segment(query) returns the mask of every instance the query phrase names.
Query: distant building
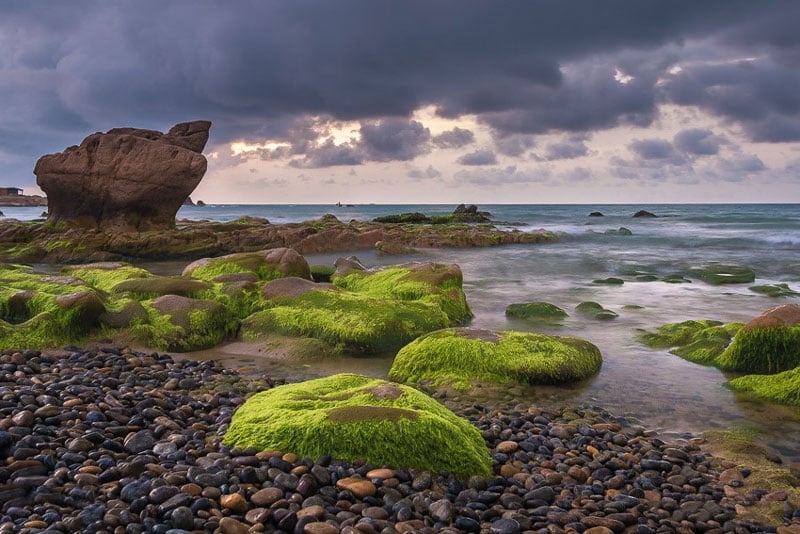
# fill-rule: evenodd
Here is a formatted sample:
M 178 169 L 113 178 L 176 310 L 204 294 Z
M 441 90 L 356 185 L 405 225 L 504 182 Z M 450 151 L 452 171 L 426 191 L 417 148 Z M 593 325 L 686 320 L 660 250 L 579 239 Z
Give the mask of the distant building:
M 19 196 L 23 195 L 23 189 L 14 187 L 0 187 L 0 196 Z

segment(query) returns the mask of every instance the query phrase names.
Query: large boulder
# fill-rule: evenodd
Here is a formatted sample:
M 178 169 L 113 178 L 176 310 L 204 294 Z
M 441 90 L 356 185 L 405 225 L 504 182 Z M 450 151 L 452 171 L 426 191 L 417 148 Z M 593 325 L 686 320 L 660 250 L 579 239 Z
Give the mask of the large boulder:
M 598 372 L 602 364 L 602 357 L 598 348 L 587 341 L 577 338 L 549 336 L 540 334 L 513 331 L 499 332 L 466 328 L 450 328 L 425 335 L 408 344 L 398 352 L 389 373 L 389 379 L 413 385 L 431 385 L 435 387 L 452 387 L 457 390 L 466 390 L 485 384 L 496 384 L 507 386 L 518 384 L 558 384 L 576 382 L 589 378 Z
M 295 277 L 312 280 L 310 268 L 304 257 L 291 248 L 275 248 L 254 252 L 236 253 L 215 258 L 204 258 L 193 262 L 183 269 L 182 275 L 209 281 L 224 281 L 225 276 L 238 273 L 251 273 L 256 275 L 259 280 L 271 280 L 284 277 Z
M 201 153 L 208 139 L 211 124 L 208 120 L 176 124 L 166 135 L 158 131 L 130 128 L 116 128 L 104 133 L 95 133 L 85 138 L 80 146 L 73 146 L 60 153 L 41 156 L 34 169 L 39 187 L 48 195 L 48 221 L 56 223 L 64 221 L 75 225 L 105 229 L 154 230 L 174 227 L 176 212 L 200 182 L 207 168 L 206 158 Z
M 800 364 L 800 304 L 787 304 L 770 309 L 758 317 L 745 324 L 737 334 L 728 348 L 718 358 L 717 363 L 720 369 L 758 374 L 771 374 L 791 370 Z
M 365 460 L 376 465 L 386 465 L 396 468 L 415 468 L 435 472 L 446 471 L 459 476 L 479 475 L 488 476 L 491 465 L 489 452 L 478 429 L 430 397 L 409 387 L 359 375 L 339 374 L 330 377 L 277 387 L 252 396 L 235 412 L 223 441 L 233 447 L 289 452 L 315 460 L 327 456 L 348 460 Z

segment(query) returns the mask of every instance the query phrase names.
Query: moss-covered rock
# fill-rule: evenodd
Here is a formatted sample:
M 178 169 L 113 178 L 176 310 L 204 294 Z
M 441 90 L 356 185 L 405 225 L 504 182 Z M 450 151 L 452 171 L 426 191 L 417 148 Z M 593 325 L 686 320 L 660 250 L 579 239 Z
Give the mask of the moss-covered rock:
M 718 359 L 717 363 L 720 369 L 758 374 L 770 374 L 790 370 L 800 365 L 800 305 L 788 304 L 771 309 L 744 325 L 736 335 L 732 343 Z
M 559 320 L 568 317 L 568 313 L 561 308 L 552 304 L 545 302 L 531 302 L 529 303 L 516 303 L 508 305 L 505 310 L 505 315 L 512 318 L 529 320 L 533 321 L 550 322 Z
M 761 285 L 748 287 L 751 291 L 775 298 L 782 297 L 793 297 L 800 296 L 800 292 L 794 291 L 785 283 L 779 283 L 781 284 Z
M 146 278 L 134 278 L 123 281 L 113 286 L 111 291 L 115 293 L 131 293 L 136 294 L 141 298 L 152 298 L 168 294 L 192 297 L 200 296 L 204 293 L 213 288 L 213 284 L 199 280 L 195 280 L 180 276 L 153 276 Z
M 7 347 L 30 348 L 46 348 L 72 342 L 82 338 L 99 326 L 98 318 L 105 310 L 104 304 L 95 291 L 76 278 L 39 273 L 26 266 L 4 265 L 0 267 L 0 345 Z
M 426 383 L 436 386 L 450 386 L 462 390 L 467 390 L 476 383 L 504 384 L 555 384 L 581 381 L 596 374 L 602 365 L 602 357 L 597 347 L 581 339 L 520 332 L 497 332 L 460 328 L 452 328 L 431 333 L 411 342 L 399 351 L 389 373 L 390 379 L 413 385 Z
M 744 283 L 752 283 L 755 279 L 755 272 L 750 268 L 745 266 L 716 264 L 712 264 L 692 271 L 692 275 L 709 284 L 714 285 Z
M 744 376 L 731 380 L 728 384 L 733 390 L 750 392 L 755 396 L 761 399 L 780 404 L 800 406 L 800 365 L 790 370 L 770 375 L 763 375 L 757 374 Z
M 575 309 L 580 314 L 596 320 L 611 320 L 617 318 L 618 314 L 610 310 L 606 309 L 598 303 L 593 301 L 586 301 L 578 304 Z
M 270 280 L 278 278 L 291 276 L 312 280 L 310 268 L 304 257 L 291 248 L 276 248 L 255 252 L 237 253 L 215 258 L 205 258 L 191 263 L 183 271 L 181 275 L 208 281 L 219 281 L 218 276 L 236 273 L 255 273 L 259 280 Z
M 457 476 L 486 475 L 490 474 L 491 460 L 486 445 L 477 429 L 428 396 L 411 388 L 377 379 L 348 374 L 343 374 L 300 383 L 281 386 L 253 395 L 236 411 L 223 441 L 234 447 L 284 451 L 315 459 L 328 455 L 350 461 L 362 459 L 376 465 L 386 465 L 396 468 L 416 468 L 434 472 L 447 471 Z
M 734 323 L 724 324 L 718 321 L 706 320 L 691 320 L 665 325 L 659 328 L 657 333 L 644 332 L 640 338 L 649 346 L 655 348 L 663 348 L 674 347 L 670 352 L 692 362 L 707 365 L 719 365 L 717 360 L 729 345 L 734 335 L 742 327 L 742 323 Z
M 131 333 L 139 340 L 156 349 L 182 352 L 209 348 L 219 343 L 228 336 L 233 334 L 238 326 L 238 322 L 232 313 L 221 304 L 213 301 L 187 298 L 175 295 L 166 295 L 142 303 L 148 313 L 149 322 L 131 325 Z
M 114 287 L 123 282 L 131 280 L 139 280 L 152 277 L 153 275 L 145 269 L 137 267 L 125 262 L 102 262 L 76 266 L 67 266 L 62 269 L 62 273 L 79 279 L 89 286 L 104 292 L 108 293 L 112 291 Z

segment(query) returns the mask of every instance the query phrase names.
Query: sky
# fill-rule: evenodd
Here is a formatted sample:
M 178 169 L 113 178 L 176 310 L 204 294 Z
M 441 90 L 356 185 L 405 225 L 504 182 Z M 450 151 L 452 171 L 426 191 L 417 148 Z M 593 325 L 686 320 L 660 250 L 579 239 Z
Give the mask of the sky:
M 197 0 L 42 1 L 27 2 L 0 0 L 0 185 L 22 187 L 27 194 L 39 193 L 32 170 L 39 156 L 64 150 L 92 133 L 127 126 L 166 131 L 175 123 L 201 119 L 213 122 L 207 149 L 208 171 L 191 198 L 209 203 L 545 203 L 800 202 L 800 2 L 764 0 L 586 0 L 582 1 L 364 0 L 211 1 Z

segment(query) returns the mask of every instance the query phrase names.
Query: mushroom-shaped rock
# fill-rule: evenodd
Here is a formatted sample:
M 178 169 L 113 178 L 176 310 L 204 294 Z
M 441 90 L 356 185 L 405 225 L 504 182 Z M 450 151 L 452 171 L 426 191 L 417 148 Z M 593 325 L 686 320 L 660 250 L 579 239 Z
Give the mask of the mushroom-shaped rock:
M 790 370 L 800 364 L 800 304 L 787 304 L 770 309 L 760 316 L 745 324 L 736 335 L 728 348 L 719 357 L 717 362 L 720 369 L 760 374 L 771 374 Z
M 384 464 L 396 468 L 416 468 L 434 472 L 445 471 L 462 476 L 489 474 L 491 459 L 479 431 L 467 421 L 458 417 L 438 402 L 415 389 L 378 379 L 349 374 L 342 374 L 329 377 L 277 387 L 252 396 L 236 411 L 223 441 L 234 447 L 284 451 L 315 459 L 327 456 L 348 460 L 364 459 L 376 465 Z
M 276 248 L 256 252 L 236 253 L 215 258 L 204 258 L 193 262 L 184 268 L 182 275 L 209 281 L 221 281 L 218 277 L 238 273 L 253 273 L 261 280 L 270 280 L 283 277 L 297 277 L 312 280 L 309 266 L 305 258 L 293 249 L 289 248 Z
M 156 131 L 131 128 L 116 128 L 104 133 L 96 133 L 86 137 L 80 145 L 71 147 L 60 153 L 41 156 L 34 169 L 39 187 L 48 195 L 48 221 L 61 222 L 103 229 L 146 230 L 166 229 L 174 227 L 176 213 L 185 200 L 200 182 L 206 170 L 207 162 L 201 152 L 207 141 L 211 124 L 208 120 L 177 124 L 166 135 Z
M 498 332 L 465 328 L 452 328 L 431 333 L 421 337 L 402 348 L 398 353 L 389 372 L 390 379 L 413 385 L 428 383 L 438 386 L 451 386 L 457 389 L 466 390 L 474 383 L 509 384 L 552 384 L 576 382 L 590 377 L 598 372 L 602 364 L 602 357 L 598 348 L 586 341 L 581 339 L 512 331 Z

